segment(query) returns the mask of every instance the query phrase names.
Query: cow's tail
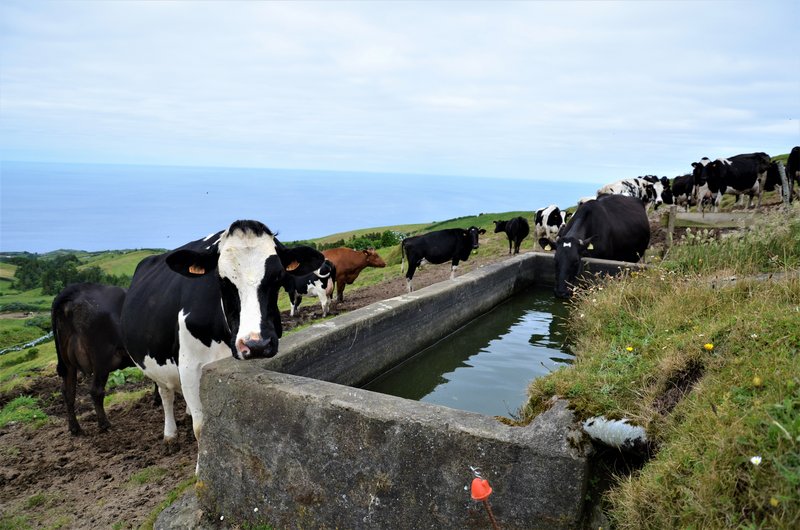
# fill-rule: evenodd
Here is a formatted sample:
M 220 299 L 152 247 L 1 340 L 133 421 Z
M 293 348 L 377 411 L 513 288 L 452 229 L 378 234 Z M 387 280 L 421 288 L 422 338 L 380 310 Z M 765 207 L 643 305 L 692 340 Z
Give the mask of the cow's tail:
M 405 263 L 405 240 L 402 240 L 400 244 L 401 250 L 401 273 L 402 275 L 405 271 L 404 267 Z

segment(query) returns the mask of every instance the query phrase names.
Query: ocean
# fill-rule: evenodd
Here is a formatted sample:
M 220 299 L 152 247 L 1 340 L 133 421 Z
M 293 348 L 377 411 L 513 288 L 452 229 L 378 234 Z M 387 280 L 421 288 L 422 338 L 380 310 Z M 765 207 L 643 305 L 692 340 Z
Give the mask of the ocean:
M 310 239 L 355 229 L 440 221 L 463 216 L 519 210 L 534 210 L 553 203 L 565 207 L 575 204 L 579 197 L 595 194 L 597 183 L 426 175 L 301 170 L 14 162 L 2 162 L 0 169 L 0 252 L 25 251 L 40 253 L 61 249 L 89 251 L 144 248 L 173 248 L 223 229 L 236 219 L 258 219 L 278 233 L 282 242 Z

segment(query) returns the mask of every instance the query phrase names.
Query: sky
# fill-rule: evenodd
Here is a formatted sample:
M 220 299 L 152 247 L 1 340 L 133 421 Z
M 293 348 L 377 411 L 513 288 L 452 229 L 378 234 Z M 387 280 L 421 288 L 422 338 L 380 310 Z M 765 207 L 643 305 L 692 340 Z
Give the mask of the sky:
M 0 160 L 306 169 L 578 181 L 602 183 L 645 174 L 674 176 L 689 171 L 691 161 L 750 152 L 788 153 L 800 137 L 800 1 L 686 1 L 350 2 L 80 1 L 4 0 L 0 5 Z

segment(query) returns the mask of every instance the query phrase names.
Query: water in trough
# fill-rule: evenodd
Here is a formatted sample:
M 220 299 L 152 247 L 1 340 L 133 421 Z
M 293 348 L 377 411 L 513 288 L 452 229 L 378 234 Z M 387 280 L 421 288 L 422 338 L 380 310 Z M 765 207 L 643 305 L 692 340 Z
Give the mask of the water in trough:
M 513 416 L 525 402 L 527 385 L 533 380 L 574 359 L 566 340 L 566 317 L 568 309 L 564 302 L 554 298 L 551 288 L 533 288 L 515 296 L 376 379 L 363 387 L 368 390 L 489 415 Z

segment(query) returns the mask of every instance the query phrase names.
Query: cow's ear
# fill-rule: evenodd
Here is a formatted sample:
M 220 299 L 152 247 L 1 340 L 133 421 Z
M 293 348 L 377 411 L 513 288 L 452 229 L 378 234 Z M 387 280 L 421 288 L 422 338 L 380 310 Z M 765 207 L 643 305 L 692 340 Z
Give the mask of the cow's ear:
M 314 248 L 308 246 L 286 247 L 276 240 L 276 246 L 278 254 L 282 264 L 287 271 L 294 275 L 300 275 L 307 274 L 318 269 L 324 260 L 324 256 Z
M 541 237 L 538 242 L 542 249 L 549 251 L 555 246 L 555 243 L 554 243 L 547 238 Z
M 480 234 L 485 234 L 486 232 L 486 230 L 482 228 L 477 232 Z
M 590 237 L 584 240 L 579 241 L 581 247 L 581 251 L 584 252 L 590 250 L 594 250 L 594 245 L 592 244 L 592 240 L 595 236 L 590 236 Z
M 174 271 L 188 278 L 195 278 L 203 276 L 212 272 L 216 269 L 219 256 L 218 252 L 197 252 L 189 250 L 176 250 L 167 255 L 166 260 L 167 265 Z

